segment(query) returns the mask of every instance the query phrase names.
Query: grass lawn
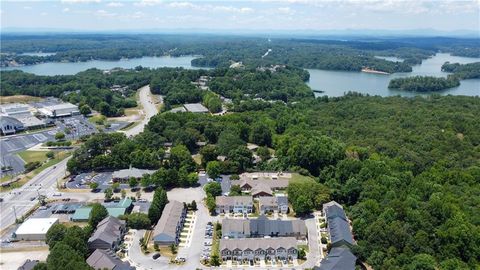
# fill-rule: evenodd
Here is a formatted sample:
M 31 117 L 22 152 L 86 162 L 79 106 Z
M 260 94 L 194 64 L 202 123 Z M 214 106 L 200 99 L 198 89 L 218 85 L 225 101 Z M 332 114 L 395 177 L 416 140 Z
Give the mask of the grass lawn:
M 56 164 L 63 160 L 72 154 L 72 152 L 70 151 L 64 151 L 56 153 L 55 158 L 50 160 L 49 161 L 44 163 L 38 168 L 32 171 L 27 174 L 16 176 L 21 178 L 20 180 L 12 184 L 8 187 L 0 187 L 0 192 L 20 187 L 46 168 L 47 168 Z M 44 150 L 43 152 L 44 156 L 46 153 Z M 40 152 L 42 151 L 37 151 Z
M 291 181 L 294 182 L 299 182 L 310 181 L 315 182 L 315 181 L 312 177 L 306 176 L 301 175 L 297 173 L 292 173 L 292 176 Z
M 26 103 L 34 101 L 40 101 L 41 99 L 40 97 L 36 97 L 27 95 L 16 95 L 12 96 L 4 96 L 0 97 L 0 104 L 9 103 Z
M 33 162 L 37 161 L 42 163 L 47 160 L 46 153 L 49 151 L 30 151 L 26 150 L 28 151 L 23 151 L 18 153 L 18 154 L 26 163 L 31 162 Z
M 106 119 L 106 117 L 100 114 L 96 115 L 95 115 L 88 118 L 88 121 L 96 125 L 103 125 L 105 123 Z
M 193 160 L 194 158 L 195 163 L 198 163 L 196 164 L 201 165 L 201 160 L 202 162 L 201 157 L 201 155 L 199 154 L 194 154 L 196 155 L 192 155 Z

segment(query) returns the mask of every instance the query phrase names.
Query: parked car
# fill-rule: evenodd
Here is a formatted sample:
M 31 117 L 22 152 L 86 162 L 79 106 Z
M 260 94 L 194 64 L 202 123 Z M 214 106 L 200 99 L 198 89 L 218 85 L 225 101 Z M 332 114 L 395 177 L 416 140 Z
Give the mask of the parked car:
M 161 255 L 159 254 L 161 253 L 156 253 L 151 257 L 155 260 L 158 259 Z

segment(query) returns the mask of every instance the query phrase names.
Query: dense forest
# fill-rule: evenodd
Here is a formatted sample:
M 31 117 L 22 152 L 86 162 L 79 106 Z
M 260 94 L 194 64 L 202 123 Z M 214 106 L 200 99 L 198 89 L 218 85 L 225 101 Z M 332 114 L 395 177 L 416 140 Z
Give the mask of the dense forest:
M 46 35 L 25 35 L 3 34 L 2 39 L 2 53 L 0 57 L 1 66 L 20 64 L 31 64 L 55 61 L 86 61 L 94 59 L 117 60 L 124 58 L 132 58 L 146 56 L 161 56 L 202 55 L 192 61 L 193 66 L 210 67 L 228 67 L 232 61 L 240 61 L 252 67 L 273 64 L 286 64 L 299 67 L 338 70 L 360 71 L 363 66 L 390 73 L 411 71 L 411 65 L 418 64 L 423 60 L 433 55 L 440 50 L 461 56 L 480 57 L 480 45 L 477 39 L 433 38 L 380 38 L 367 41 L 348 37 L 342 40 L 269 38 L 255 38 L 228 36 L 204 35 L 193 36 L 183 35 L 122 35 L 68 34 L 52 36 Z M 376 55 L 387 56 L 395 56 L 405 60 L 402 62 L 393 62 L 375 58 Z M 39 56 L 24 55 L 20 53 L 37 51 L 56 53 L 49 56 Z M 270 53 L 265 55 L 270 48 Z
M 402 78 L 397 78 L 390 80 L 388 87 L 392 89 L 397 89 L 406 91 L 421 92 L 427 92 L 438 91 L 458 86 L 460 85 L 459 79 L 455 76 L 450 75 L 446 78 L 429 76 L 418 76 Z
M 464 79 L 471 79 L 480 78 L 480 62 L 471 63 L 467 64 L 452 63 L 446 62 L 441 67 L 442 71 L 455 73 L 454 74 L 455 76 L 461 80 Z
M 268 105 L 220 117 L 188 113 L 163 113 L 153 117 L 143 133 L 130 140 L 120 135 L 94 135 L 69 161 L 69 170 L 117 168 L 126 168 L 131 164 L 158 169 L 158 176 L 142 179 L 144 186 L 155 184 L 163 187 L 186 186 L 192 184 L 194 167 L 214 163 L 220 173 L 238 173 L 251 170 L 288 170 L 314 176 L 319 183 L 328 188 L 328 192 L 320 185 L 324 200 L 333 199 L 345 205 L 353 222 L 353 229 L 358 245 L 355 249 L 357 255 L 376 269 L 414 269 L 418 264 L 439 269 L 473 269 L 479 264 L 480 216 L 478 211 L 480 194 L 480 101 L 479 97 L 430 96 L 426 98 L 372 97 L 352 93 L 340 98 L 309 98 L 288 104 L 257 101 Z M 246 147 L 246 141 L 275 149 L 275 158 L 253 163 L 252 154 Z M 163 142 L 173 142 L 170 158 L 163 155 Z M 202 156 L 202 165 L 194 164 L 189 154 L 199 152 Z M 216 161 L 217 155 L 226 155 L 226 161 Z M 208 142 L 207 146 L 199 147 L 197 141 Z M 106 149 L 94 150 L 99 145 L 106 145 Z

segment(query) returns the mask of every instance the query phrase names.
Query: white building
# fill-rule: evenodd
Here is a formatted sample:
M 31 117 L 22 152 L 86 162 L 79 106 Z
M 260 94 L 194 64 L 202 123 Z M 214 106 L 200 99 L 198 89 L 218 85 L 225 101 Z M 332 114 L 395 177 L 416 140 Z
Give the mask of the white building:
M 0 105 L 0 114 L 4 120 L 1 127 L 2 133 L 6 135 L 15 133 L 11 128 L 13 123 L 15 131 L 19 131 L 25 129 L 29 129 L 40 128 L 45 126 L 45 122 L 39 119 L 32 114 L 34 110 L 30 105 L 17 103 L 11 103 L 11 104 Z M 11 120 L 11 118 L 16 119 L 16 121 Z M 17 121 L 18 121 L 22 124 L 20 126 Z
M 39 112 L 48 117 L 52 118 L 69 116 L 76 115 L 80 114 L 78 107 L 76 105 L 69 103 L 60 103 L 62 104 L 57 104 L 43 107 L 37 110 L 39 111 Z
M 21 224 L 19 228 L 15 231 L 15 238 L 18 240 L 32 241 L 39 240 L 45 240 L 47 231 L 55 224 L 59 223 L 58 218 L 29 218 Z

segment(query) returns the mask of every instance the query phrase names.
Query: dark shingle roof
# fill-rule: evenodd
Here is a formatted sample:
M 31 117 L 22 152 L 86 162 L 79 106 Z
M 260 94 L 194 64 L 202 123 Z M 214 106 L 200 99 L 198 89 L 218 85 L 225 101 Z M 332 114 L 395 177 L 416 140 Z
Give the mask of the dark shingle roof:
M 117 218 L 110 216 L 108 216 L 98 223 L 96 230 L 93 235 L 89 238 L 88 243 L 94 242 L 96 240 L 101 240 L 107 243 L 112 243 L 116 242 L 121 235 L 121 228 L 125 225 L 125 221 L 120 220 Z
M 86 263 L 95 269 L 124 270 L 135 270 L 135 267 L 130 266 L 129 262 L 123 262 L 110 251 L 101 250 L 97 249 L 87 258 Z
M 345 248 L 332 248 L 330 252 L 327 257 L 322 260 L 319 267 L 315 267 L 315 270 L 354 270 L 355 268 L 356 256 L 351 253 L 349 249 Z
M 342 206 L 334 201 L 324 204 L 323 208 L 327 219 L 336 218 L 334 217 L 339 217 L 345 220 L 347 220 L 347 218 Z
M 240 232 L 244 234 L 272 235 L 273 236 L 278 235 L 278 236 L 294 234 L 306 235 L 306 228 L 304 220 L 269 220 L 263 215 L 256 219 L 224 219 L 222 222 L 222 230 L 223 234 L 227 235 L 231 232 Z
M 353 245 L 354 244 L 353 237 L 350 230 L 350 227 L 347 221 L 339 217 L 334 217 L 334 218 L 328 220 L 328 226 L 330 234 L 332 244 L 334 244 L 343 240 L 348 243 Z
M 157 224 L 155 228 L 153 233 L 155 241 L 175 241 L 177 232 L 177 226 L 180 221 L 181 217 L 183 213 L 184 207 L 183 203 L 176 201 L 170 201 L 165 207 L 162 213 L 162 215 Z
M 33 260 L 27 259 L 22 266 L 21 266 L 16 270 L 31 270 L 40 262 L 37 260 Z

